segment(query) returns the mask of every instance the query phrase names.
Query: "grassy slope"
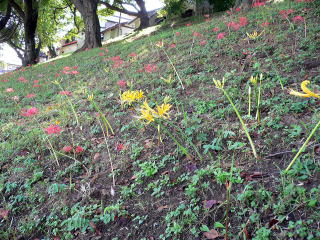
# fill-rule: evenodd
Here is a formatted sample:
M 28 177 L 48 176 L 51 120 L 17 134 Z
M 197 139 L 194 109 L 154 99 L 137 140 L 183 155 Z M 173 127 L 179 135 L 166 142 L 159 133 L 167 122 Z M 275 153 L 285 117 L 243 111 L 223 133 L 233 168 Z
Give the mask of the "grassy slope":
M 288 152 L 269 157 L 273 153 L 297 150 L 319 118 L 319 103 L 314 99 L 301 99 L 288 94 L 288 88 L 299 89 L 300 82 L 310 78 L 316 89 L 320 82 L 320 66 L 313 66 L 320 60 L 319 27 L 319 3 L 283 3 L 253 9 L 249 13 L 240 12 L 231 16 L 226 15 L 216 16 L 209 21 L 197 18 L 189 21 L 193 24 L 187 27 L 182 23 L 159 30 L 154 34 L 129 42 L 118 42 L 104 48 L 87 51 L 0 77 L 0 89 L 0 140 L 0 239 L 52 239 L 56 237 L 64 239 L 205 239 L 204 232 L 214 228 L 222 237 L 227 230 L 230 239 L 315 239 L 319 239 L 319 152 L 319 147 L 309 148 L 286 176 L 280 174 L 294 156 Z M 163 129 L 162 133 L 163 143 L 159 144 L 157 130 L 150 125 L 144 126 L 135 117 L 140 104 L 136 103 L 131 107 L 120 105 L 118 80 L 124 80 L 129 84 L 125 89 L 142 90 L 151 106 L 162 103 L 166 95 L 172 98 L 171 124 L 164 124 L 189 150 L 192 156 L 185 156 Z M 261 122 L 257 123 L 254 117 L 244 117 L 261 159 L 254 159 L 251 149 L 232 108 L 222 94 L 214 86 L 212 80 L 226 78 L 226 88 L 243 116 L 247 116 L 249 76 L 264 74 L 262 91 Z M 55 150 L 60 152 L 65 145 L 84 147 L 83 153 L 67 153 L 67 157 L 58 154 L 59 167 L 50 151 L 46 136 L 41 129 L 57 123 L 64 130 L 60 135 L 48 136 Z M 105 139 L 93 108 L 87 100 L 87 93 L 92 94 L 115 130 L 114 136 Z M 75 108 L 81 127 L 77 126 L 75 117 L 66 97 L 58 94 L 61 90 L 52 80 L 59 80 L 65 90 L 72 92 L 71 101 Z M 247 16 L 249 24 L 238 31 L 228 30 L 225 23 L 238 20 L 239 16 Z M 182 90 L 178 79 L 164 52 L 155 47 L 155 43 L 164 40 L 164 48 L 173 62 L 186 89 Z M 253 41 L 245 40 L 247 32 L 262 31 L 261 22 L 270 21 L 262 36 Z M 34 119 L 20 116 L 21 109 L 30 106 L 38 107 L 39 113 Z M 61 73 L 65 66 L 78 66 L 79 75 L 68 75 Z M 301 14 L 307 21 L 307 38 L 303 23 L 295 23 L 287 20 Z M 124 61 L 120 67 L 114 68 L 111 58 L 119 55 Z M 288 19 L 282 19 L 279 10 L 294 8 Z M 225 39 L 217 40 L 214 26 L 227 33 Z M 115 179 L 115 194 L 111 194 L 112 182 L 110 158 L 113 164 Z M 147 64 L 156 64 L 156 72 L 148 73 L 143 70 Z M 194 151 L 191 142 L 198 148 L 203 156 L 201 161 Z M 167 78 L 171 73 L 174 77 L 173 83 L 166 83 L 161 77 Z M 320 142 L 317 133 L 310 144 Z M 27 84 L 19 81 L 20 76 L 28 79 Z M 226 187 L 231 182 L 230 199 Z M 23 97 L 31 93 L 37 94 L 34 98 Z M 14 88 L 14 93 L 7 93 L 6 88 Z M 20 96 L 18 101 L 11 100 L 13 96 Z M 137 53 L 137 57 L 129 57 L 132 52 Z M 192 32 L 199 32 L 200 36 L 193 36 Z M 199 45 L 205 39 L 205 45 Z M 176 47 L 170 47 L 175 41 Z M 182 130 L 181 135 L 176 127 Z

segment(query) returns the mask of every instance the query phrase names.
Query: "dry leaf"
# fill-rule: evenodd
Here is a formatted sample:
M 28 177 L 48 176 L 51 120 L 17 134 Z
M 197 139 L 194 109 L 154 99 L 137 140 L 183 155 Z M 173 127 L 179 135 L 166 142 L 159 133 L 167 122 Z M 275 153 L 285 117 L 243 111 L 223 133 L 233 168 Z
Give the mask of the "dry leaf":
M 4 219 L 7 219 L 8 218 L 9 210 L 3 209 L 5 208 L 0 208 L 0 217 Z
M 169 207 L 166 205 L 162 206 L 161 206 L 156 210 L 158 211 L 162 211 L 163 209 L 167 209 Z
M 203 235 L 208 239 L 215 239 L 219 237 L 219 233 L 215 230 L 214 229 L 210 230 L 210 232 L 205 232 Z
M 115 191 L 113 187 L 111 186 L 110 190 L 110 194 L 113 196 L 115 196 Z

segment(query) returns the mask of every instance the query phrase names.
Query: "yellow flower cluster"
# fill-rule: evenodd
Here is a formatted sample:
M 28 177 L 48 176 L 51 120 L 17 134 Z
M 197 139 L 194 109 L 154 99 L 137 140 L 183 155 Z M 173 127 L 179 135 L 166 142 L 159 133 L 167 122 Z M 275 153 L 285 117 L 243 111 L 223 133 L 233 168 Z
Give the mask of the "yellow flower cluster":
M 128 103 L 130 105 L 134 102 L 139 100 L 144 97 L 144 95 L 143 91 L 139 90 L 135 90 L 135 91 L 128 90 L 128 91 L 123 92 L 120 96 L 121 103 L 123 104 Z
M 304 93 L 298 92 L 292 89 L 291 89 L 289 93 L 292 95 L 294 95 L 300 97 L 311 97 L 320 98 L 319 94 L 317 94 L 313 92 L 309 89 L 308 89 L 307 85 L 311 82 L 307 80 L 306 80 L 301 83 L 301 88 Z
M 148 124 L 155 121 L 155 119 L 169 119 L 170 115 L 169 114 L 170 108 L 171 110 L 172 105 L 167 103 L 164 103 L 160 105 L 156 106 L 156 110 L 152 109 L 147 102 L 148 101 L 145 101 L 139 110 L 140 112 L 140 116 L 138 116 L 138 120 L 139 119 L 146 122 Z
M 263 31 L 260 33 L 259 33 L 256 31 L 254 31 L 254 32 L 250 34 L 251 33 L 246 33 L 249 38 L 249 39 L 254 40 L 261 36 L 262 35 L 264 31 Z

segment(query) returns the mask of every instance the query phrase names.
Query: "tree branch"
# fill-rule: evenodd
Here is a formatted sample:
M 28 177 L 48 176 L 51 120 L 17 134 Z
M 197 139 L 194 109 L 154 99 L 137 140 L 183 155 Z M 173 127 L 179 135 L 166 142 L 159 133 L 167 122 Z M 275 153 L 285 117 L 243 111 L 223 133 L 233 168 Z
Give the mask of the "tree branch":
M 134 16 L 138 16 L 137 17 L 141 15 L 137 12 L 133 12 L 123 8 L 120 8 L 116 6 L 114 6 L 108 3 L 103 1 L 99 1 L 100 4 L 104 5 L 108 8 L 112 10 L 120 12 L 126 14 Z
M 25 14 L 21 7 L 13 0 L 9 0 L 8 2 L 15 10 L 18 14 L 20 18 L 24 21 L 25 17 Z

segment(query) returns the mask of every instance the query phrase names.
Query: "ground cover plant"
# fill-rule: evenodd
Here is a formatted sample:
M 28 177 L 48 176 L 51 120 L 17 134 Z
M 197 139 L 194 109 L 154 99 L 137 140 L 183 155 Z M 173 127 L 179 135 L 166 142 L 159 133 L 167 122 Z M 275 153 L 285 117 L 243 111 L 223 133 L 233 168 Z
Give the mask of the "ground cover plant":
M 199 16 L 171 24 L 167 22 L 155 32 L 138 38 L 134 37 L 99 48 L 83 52 L 0 76 L 0 239 L 132 239 L 136 240 L 169 239 L 320 239 L 319 219 L 320 181 L 319 109 L 320 75 L 320 2 L 299 0 L 268 4 L 259 4 L 248 11 L 238 9 L 212 16 Z

